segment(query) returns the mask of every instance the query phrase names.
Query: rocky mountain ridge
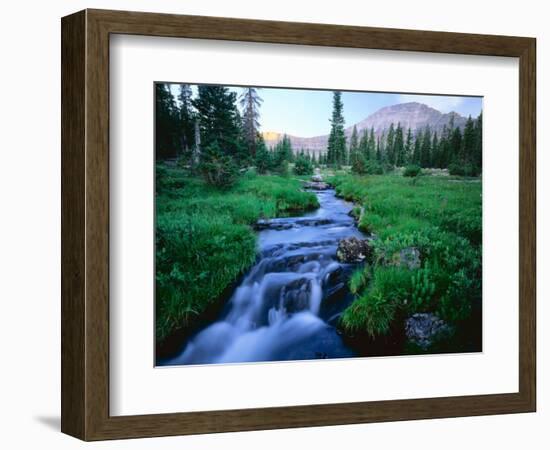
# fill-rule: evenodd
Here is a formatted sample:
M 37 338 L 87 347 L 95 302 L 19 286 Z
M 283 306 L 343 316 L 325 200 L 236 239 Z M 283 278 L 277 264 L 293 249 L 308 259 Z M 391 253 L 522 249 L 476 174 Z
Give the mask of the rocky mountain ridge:
M 443 113 L 422 103 L 414 102 L 408 102 L 384 107 L 380 109 L 361 121 L 355 124 L 360 136 L 364 130 L 373 129 L 377 137 L 386 133 L 392 122 L 396 127 L 399 122 L 406 133 L 409 127 L 415 133 L 429 126 L 432 131 L 442 132 L 444 126 L 452 123 L 462 129 L 466 122 L 466 118 L 455 112 Z M 328 134 L 314 137 L 303 137 L 288 135 L 295 152 L 303 149 L 311 151 L 317 155 L 325 151 L 328 143 Z M 262 133 L 268 147 L 276 145 L 285 134 L 272 131 Z M 348 142 L 354 126 L 350 125 L 345 131 Z M 327 130 L 329 125 L 327 120 Z

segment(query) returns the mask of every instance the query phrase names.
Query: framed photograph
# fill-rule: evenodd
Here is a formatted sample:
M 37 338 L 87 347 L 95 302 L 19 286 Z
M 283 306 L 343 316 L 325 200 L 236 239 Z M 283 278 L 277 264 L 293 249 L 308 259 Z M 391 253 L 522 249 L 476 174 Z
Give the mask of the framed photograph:
M 97 10 L 87 10 L 62 18 L 62 431 L 83 441 L 527 412 L 536 410 L 536 227 L 535 38 L 527 38 Z

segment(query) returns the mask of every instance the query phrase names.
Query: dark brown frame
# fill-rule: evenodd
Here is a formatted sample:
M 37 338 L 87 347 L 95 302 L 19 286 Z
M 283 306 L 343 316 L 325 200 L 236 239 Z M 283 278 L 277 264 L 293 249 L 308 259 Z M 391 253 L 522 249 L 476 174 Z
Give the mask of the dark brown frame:
M 536 158 L 536 40 L 532 38 L 344 26 L 99 10 L 85 10 L 62 18 L 62 387 L 62 431 L 84 440 L 97 440 L 360 423 L 525 412 L 536 410 Z M 198 412 L 114 417 L 109 415 L 109 82 L 109 34 L 142 35 L 394 50 L 515 57 L 519 58 L 520 91 L 519 112 L 520 122 L 519 253 L 519 393 L 281 407 L 222 411 Z

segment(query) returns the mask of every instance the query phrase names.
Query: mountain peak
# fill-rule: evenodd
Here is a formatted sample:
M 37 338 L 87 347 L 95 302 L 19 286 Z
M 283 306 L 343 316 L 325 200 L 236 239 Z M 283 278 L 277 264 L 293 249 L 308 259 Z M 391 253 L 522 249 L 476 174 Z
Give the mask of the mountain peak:
M 462 128 L 466 122 L 466 118 L 455 112 L 443 113 L 423 103 L 413 101 L 391 105 L 381 108 L 361 121 L 345 129 L 346 136 L 349 141 L 354 125 L 360 134 L 365 130 L 374 129 L 375 134 L 379 136 L 385 133 L 392 123 L 396 126 L 400 124 L 405 132 L 410 128 L 413 133 L 428 127 L 433 131 L 440 133 L 447 124 L 452 120 L 455 126 Z M 293 148 L 297 151 L 302 148 L 311 150 L 318 153 L 326 150 L 329 135 L 323 135 L 309 138 L 289 136 Z M 284 133 L 268 132 L 262 133 L 267 145 L 275 145 L 282 137 Z
M 429 126 L 433 129 L 440 129 L 453 117 L 456 125 L 460 126 L 461 119 L 466 120 L 456 113 L 451 113 L 445 114 L 423 103 L 417 102 L 406 102 L 384 107 L 380 109 L 363 120 L 356 124 L 358 130 L 374 128 L 375 132 L 382 132 L 390 127 L 391 123 L 395 125 L 399 123 L 405 129 L 411 128 L 412 132 Z
M 265 131 L 261 133 L 264 140 L 269 141 L 278 140 L 281 136 L 282 138 L 282 134 L 274 131 Z

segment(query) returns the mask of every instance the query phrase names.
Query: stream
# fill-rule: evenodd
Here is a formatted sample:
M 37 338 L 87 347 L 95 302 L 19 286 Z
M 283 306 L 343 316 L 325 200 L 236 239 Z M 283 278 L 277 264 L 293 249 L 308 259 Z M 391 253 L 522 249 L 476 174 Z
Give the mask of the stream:
M 336 197 L 333 189 L 315 192 L 321 205 L 316 211 L 297 217 L 279 218 L 258 222 L 258 232 L 259 257 L 257 263 L 246 274 L 215 322 L 200 331 L 190 339 L 178 355 L 161 363 L 165 365 L 176 365 L 317 359 L 355 356 L 355 352 L 344 343 L 335 326 L 342 312 L 353 301 L 346 287 L 348 278 L 356 265 L 338 263 L 336 256 L 337 243 L 341 238 L 353 236 L 364 238 L 349 215 L 352 204 Z

